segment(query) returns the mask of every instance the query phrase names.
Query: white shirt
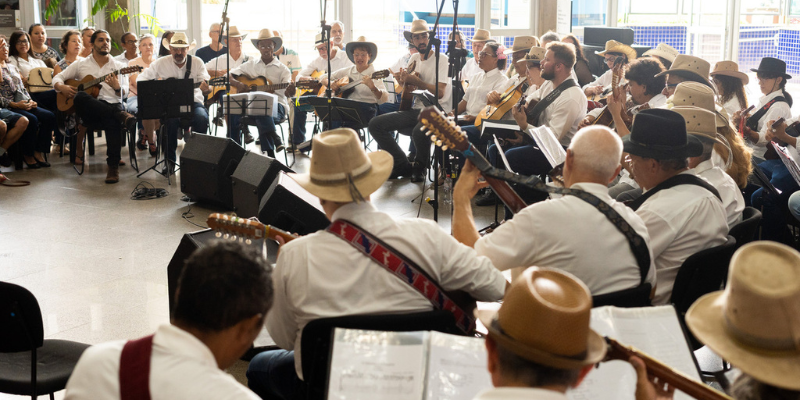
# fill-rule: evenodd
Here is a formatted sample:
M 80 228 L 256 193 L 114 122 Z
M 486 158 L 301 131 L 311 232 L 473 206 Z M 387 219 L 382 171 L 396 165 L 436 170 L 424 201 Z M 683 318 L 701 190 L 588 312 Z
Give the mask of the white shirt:
M 650 235 L 649 245 L 654 257 L 657 276 L 656 294 L 652 305 L 663 305 L 668 303 L 678 270 L 684 261 L 690 256 L 700 251 L 725 243 L 728 231 L 727 217 L 721 202 L 714 194 L 703 188 L 695 185 L 685 184 L 662 190 L 648 199 L 636 212 L 642 218 Z M 689 170 L 681 173 L 695 175 L 695 171 Z
M 582 89 L 586 89 L 588 87 L 602 86 L 604 88 L 607 86 L 611 85 L 612 81 L 613 73 L 613 69 L 609 69 L 596 79 L 592 82 L 588 84 L 583 86 Z M 573 72 L 574 74 L 574 69 Z
M 298 78 L 304 77 L 305 78 L 310 78 L 315 71 L 319 71 L 326 74 L 328 70 L 328 61 L 319 56 L 315 59 L 298 73 Z M 334 55 L 334 48 L 331 48 L 332 57 L 330 62 L 331 66 L 331 72 L 354 65 L 347 56 L 346 52 L 343 50 L 336 50 Z
M 291 71 L 287 66 L 280 62 L 278 58 L 274 57 L 268 65 L 260 58 L 252 58 L 238 67 L 231 70 L 230 74 L 236 76 L 241 75 L 245 75 L 251 78 L 259 77 L 263 77 L 267 79 L 273 84 L 287 83 L 291 81 Z M 285 89 L 275 90 L 274 94 L 278 96 L 280 104 L 282 104 L 287 111 L 288 109 L 288 104 L 285 93 Z
M 742 213 L 745 206 L 745 202 L 741 191 L 731 176 L 726 173 L 722 168 L 715 166 L 710 159 L 699 163 L 694 169 L 695 173 L 709 181 L 712 186 L 716 188 L 720 195 L 722 200 L 722 204 L 727 216 L 727 222 L 729 228 L 742 221 Z
M 759 139 L 757 143 L 752 143 L 749 138 L 744 141 L 753 151 L 753 156 L 763 159 L 766 152 L 766 134 L 769 127 L 767 122 L 771 120 L 777 120 L 782 117 L 788 120 L 792 117 L 790 106 L 785 102 L 775 102 L 769 109 L 758 121 L 758 129 Z M 753 115 L 766 105 L 770 101 L 776 97 L 783 96 L 782 90 L 777 90 L 761 98 L 752 111 L 750 115 Z
M 432 310 L 432 304 L 415 290 L 340 238 L 325 231 L 320 231 L 292 241 L 282 247 L 273 273 L 274 303 L 267 317 L 266 328 L 278 346 L 285 349 L 294 349 L 296 372 L 302 380 L 300 345 L 302 328 L 311 320 L 345 315 L 394 312 L 399 313 Z M 375 209 L 369 202 L 345 204 L 333 214 L 332 220 L 345 219 L 354 223 L 386 242 L 424 269 L 446 290 L 464 289 L 480 301 L 497 301 L 503 297 L 506 283 L 505 279 L 486 257 L 478 257 L 474 250 L 459 243 L 432 221 L 420 219 L 396 219 Z
M 536 388 L 510 387 L 496 387 L 480 393 L 473 400 L 566 400 L 569 398 L 564 394 L 556 391 Z
M 394 73 L 398 72 L 401 68 L 405 69 L 412 54 L 408 53 L 406 53 L 397 60 L 390 68 L 390 70 Z
M 188 57 L 193 57 L 192 62 L 191 71 L 189 77 L 195 84 L 200 83 L 211 78 L 210 77 L 203 62 L 199 57 L 187 55 L 187 60 L 180 68 L 176 65 L 172 56 L 168 56 L 162 57 L 152 62 L 150 66 L 141 73 L 137 78 L 137 82 L 168 78 L 183 79 L 186 75 L 186 68 L 188 64 Z M 200 88 L 194 88 L 194 101 L 201 104 L 204 103 L 205 97 Z
M 508 79 L 499 69 L 495 68 L 488 72 L 481 70 L 473 76 L 469 86 L 465 92 L 463 99 L 466 103 L 466 115 L 476 116 L 487 106 L 487 94 L 492 91 L 497 91 L 504 87 Z
M 359 84 L 353 87 L 354 91 L 347 99 L 357 101 L 374 104 L 385 103 L 388 99 L 388 94 L 381 79 L 372 79 L 374 85 L 381 93 L 380 97 L 376 98 L 370 88 L 363 84 Z M 353 65 L 333 72 L 331 81 L 333 81 L 347 77 L 351 82 L 361 82 L 364 76 L 370 76 L 375 72 L 374 65 L 370 65 L 362 72 L 358 72 L 357 67 Z M 326 76 L 323 75 L 320 79 Z
M 139 57 L 135 57 L 132 59 L 128 59 L 125 54 L 127 53 L 125 52 L 122 53 L 114 57 L 114 59 L 120 62 L 126 66 L 128 66 L 130 62 Z
M 461 71 L 460 79 L 469 81 L 471 86 L 474 76 L 482 71 L 478 65 L 476 58 L 469 58 L 466 62 Z M 504 71 L 500 71 L 501 75 L 505 76 Z
M 648 104 L 649 109 L 666 108 L 667 102 L 667 97 L 660 93 L 651 98 L 646 104 Z M 587 114 L 596 118 L 601 114 L 605 107 L 597 107 L 587 113 Z M 638 113 L 643 105 L 637 105 L 631 108 L 633 116 Z M 630 95 L 628 95 L 626 99 L 631 99 Z
M 430 55 L 426 60 L 422 61 L 420 53 L 413 54 L 409 60 L 408 66 L 415 62 L 415 67 L 413 72 L 419 73 L 422 81 L 428 84 L 432 84 L 435 82 L 436 66 L 436 57 L 432 50 Z M 442 53 L 439 58 L 439 83 L 445 83 L 444 95 L 439 99 L 439 103 L 445 111 L 452 110 L 452 92 L 450 78 L 448 78 L 448 67 L 449 63 L 447 55 Z M 420 110 L 424 108 L 424 104 L 415 98 L 413 104 L 412 108 Z M 431 94 L 435 94 L 432 90 Z
M 590 204 L 574 196 L 567 195 L 557 199 L 552 199 L 530 205 L 490 233 L 480 238 L 475 244 L 476 254 L 488 257 L 498 270 L 534 266 L 556 268 L 572 273 L 583 281 L 594 296 L 637 287 L 641 282 L 641 273 L 637 262 L 631 250 L 627 239 L 606 216 Z M 649 242 L 648 232 L 643 221 L 633 210 L 611 198 L 606 186 L 593 183 L 577 183 L 571 187 L 591 193 L 613 208 L 645 241 Z M 657 278 L 652 260 L 645 281 L 654 285 Z
M 579 125 L 587 113 L 588 103 L 587 99 L 580 87 L 574 86 L 564 91 L 557 97 L 553 103 L 543 110 L 539 117 L 540 124 L 547 126 L 552 130 L 563 146 L 568 146 L 572 138 L 577 131 Z M 528 101 L 535 99 L 540 101 L 556 88 L 551 81 L 546 81 L 539 89 L 528 97 Z
M 238 67 L 251 58 L 242 52 L 238 59 L 233 59 L 229 53 L 216 57 L 211 60 L 207 63 L 205 65 L 206 70 L 209 71 L 215 70 L 220 71 L 224 71 L 228 70 L 228 59 L 230 59 L 230 68 L 231 70 Z
M 729 116 L 732 116 L 735 112 L 740 111 L 746 107 L 741 107 L 737 96 L 734 95 L 733 97 L 723 104 L 722 105 L 722 106 L 727 112 Z
M 20 71 L 21 77 L 27 78 L 31 70 L 35 68 L 47 68 L 46 64 L 41 60 L 36 58 L 29 55 L 27 61 L 17 56 L 12 56 L 8 58 L 8 62 L 15 66 Z
M 53 78 L 53 85 L 60 84 L 64 84 L 65 80 L 72 79 L 81 80 L 89 74 L 97 78 L 125 67 L 122 63 L 111 58 L 106 64 L 100 67 L 92 54 L 91 56 L 85 58 L 76 60 L 60 73 Z M 108 84 L 103 81 L 100 85 L 100 91 L 97 99 L 109 103 L 113 104 L 122 102 L 122 94 L 126 93 L 128 89 L 128 80 L 124 77 L 118 77 L 121 90 L 121 94 L 116 94 L 113 88 Z
M 259 399 L 259 397 L 219 368 L 213 354 L 208 347 L 193 335 L 172 325 L 161 325 L 154 335 L 150 367 L 149 387 L 152 400 L 165 399 L 216 399 Z M 92 346 L 83 353 L 67 384 L 65 400 L 100 399 L 120 399 L 119 374 L 120 356 L 126 341 L 115 341 Z

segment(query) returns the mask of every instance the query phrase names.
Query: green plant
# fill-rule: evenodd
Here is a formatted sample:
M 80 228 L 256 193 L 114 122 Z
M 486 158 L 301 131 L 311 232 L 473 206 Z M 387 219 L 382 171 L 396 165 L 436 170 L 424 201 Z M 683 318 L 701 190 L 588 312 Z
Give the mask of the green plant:
M 83 21 L 90 25 L 93 25 L 93 17 L 103 10 L 108 10 L 108 15 L 110 22 L 115 23 L 119 21 L 124 31 L 128 30 L 125 25 L 123 18 L 130 20 L 134 19 L 137 20 L 136 27 L 137 35 L 141 35 L 140 27 L 143 20 L 146 23 L 150 32 L 157 37 L 165 31 L 160 25 L 159 20 L 153 15 L 141 13 L 130 15 L 128 8 L 122 8 L 116 0 L 114 0 L 113 7 L 109 10 L 109 0 L 92 0 L 91 7 L 91 16 Z M 45 19 L 48 19 L 57 13 L 59 7 L 64 0 L 51 0 L 47 6 L 45 13 Z M 117 50 L 121 48 L 114 40 L 113 45 Z

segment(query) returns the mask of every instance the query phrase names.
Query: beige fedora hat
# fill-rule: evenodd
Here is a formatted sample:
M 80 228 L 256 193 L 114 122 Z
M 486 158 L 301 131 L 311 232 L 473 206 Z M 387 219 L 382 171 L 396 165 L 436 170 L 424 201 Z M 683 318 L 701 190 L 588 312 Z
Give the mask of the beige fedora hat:
M 630 62 L 631 61 L 637 58 L 637 54 L 635 50 L 630 46 L 624 44 L 620 42 L 614 40 L 610 40 L 606 42 L 604 51 L 596 52 L 596 55 L 600 56 L 604 56 L 608 53 L 618 53 L 625 54 Z
M 716 103 L 714 91 L 710 87 L 700 83 L 691 81 L 678 83 L 672 98 L 672 104 L 674 107 L 683 106 L 692 106 L 701 108 L 716 114 L 716 127 L 722 127 L 728 125 L 729 121 L 727 113 L 722 106 Z
M 166 48 L 172 47 L 177 48 L 188 48 L 187 52 L 193 50 L 196 46 L 196 41 L 189 42 L 188 38 L 184 32 L 176 32 L 168 41 L 166 38 L 162 40 L 162 45 Z
M 235 38 L 240 37 L 244 39 L 247 35 L 247 33 L 241 34 L 237 26 L 230 26 L 228 34 L 224 37 L 230 37 Z
M 313 195 L 325 200 L 340 202 L 360 201 L 379 188 L 388 179 L 394 164 L 392 156 L 388 152 L 380 150 L 366 154 L 355 131 L 348 128 L 341 128 L 323 132 L 314 137 L 310 169 L 308 174 L 289 174 L 297 183 Z
M 530 62 L 539 63 L 545 58 L 546 49 L 536 46 L 530 48 L 529 53 L 525 56 L 525 60 Z
M 365 36 L 360 36 L 356 41 L 352 42 L 346 44 L 345 49 L 347 55 L 351 62 L 355 63 L 354 59 L 353 54 L 354 49 L 359 46 L 365 46 L 370 49 L 370 53 L 371 55 L 368 64 L 372 64 L 376 58 L 378 53 L 378 49 L 376 44 L 371 42 L 367 42 Z
M 476 29 L 475 33 L 471 39 L 472 42 L 485 42 L 491 40 L 490 31 L 485 29 Z
M 512 47 L 504 51 L 504 54 L 511 54 L 520 51 L 528 51 L 531 47 L 541 45 L 537 37 L 531 36 L 515 36 L 513 42 Z
M 737 63 L 733 61 L 720 61 L 715 64 L 713 71 L 709 73 L 712 77 L 716 75 L 723 75 L 737 78 L 743 81 L 744 86 L 745 85 L 749 84 L 749 76 L 743 72 L 740 71 Z
M 403 34 L 405 38 L 408 42 L 412 42 L 412 35 L 422 33 L 430 32 L 427 21 L 420 19 L 418 19 L 413 21 L 411 26 L 410 31 L 404 31 Z
M 476 310 L 477 316 L 488 331 L 489 336 L 502 347 L 528 360 L 550 367 L 562 369 L 576 369 L 599 362 L 604 358 L 607 346 L 603 338 L 590 328 L 592 298 L 586 285 L 569 273 L 556 269 L 532 267 L 524 271 L 521 276 L 513 281 L 499 310 Z
M 707 139 L 716 142 L 717 133 L 716 120 L 716 113 L 698 107 L 690 106 L 678 106 L 671 109 L 682 116 L 686 122 L 686 127 L 687 133 L 695 136 L 701 139 Z
M 272 40 L 274 44 L 274 50 L 278 50 L 282 47 L 283 39 L 273 34 L 273 31 L 269 29 L 261 29 L 257 37 L 251 39 L 252 44 L 258 49 L 258 42 L 262 40 Z
M 724 291 L 713 292 L 702 297 L 693 304 L 686 314 L 686 323 L 695 336 L 717 354 L 756 380 L 773 386 L 796 391 L 800 390 L 800 253 L 788 246 L 771 241 L 756 241 L 742 247 L 732 256 L 727 285 Z
M 643 56 L 656 56 L 661 57 L 671 62 L 674 62 L 675 58 L 680 54 L 678 50 L 669 45 L 665 43 L 659 43 L 656 47 L 647 51 L 643 53 Z
M 709 80 L 710 66 L 709 62 L 698 57 L 683 54 L 679 54 L 673 62 L 669 70 L 657 74 L 654 76 L 661 76 L 671 74 L 678 75 L 684 77 L 694 77 L 699 78 L 710 87 L 714 88 Z

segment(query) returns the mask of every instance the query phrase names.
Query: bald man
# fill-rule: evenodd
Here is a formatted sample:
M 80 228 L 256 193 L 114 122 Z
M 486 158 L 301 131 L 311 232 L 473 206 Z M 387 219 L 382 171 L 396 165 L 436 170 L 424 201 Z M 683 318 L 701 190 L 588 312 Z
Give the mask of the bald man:
M 227 53 L 228 49 L 219 41 L 220 37 L 220 23 L 213 23 L 209 29 L 209 35 L 211 42 L 209 45 L 199 48 L 195 51 L 195 56 L 203 60 L 203 63 L 207 63 L 214 59 Z
M 645 282 L 655 285 L 655 270 L 651 263 L 641 270 L 627 239 L 607 216 L 585 200 L 576 196 L 568 195 L 530 205 L 489 234 L 481 238 L 474 222 L 470 200 L 485 183 L 477 181 L 481 174 L 472 163 L 466 162 L 453 193 L 454 210 L 452 226 L 454 237 L 461 242 L 476 249 L 478 255 L 484 255 L 491 259 L 495 267 L 501 270 L 532 266 L 557 268 L 570 272 L 585 282 L 594 296 L 634 288 Z M 607 186 L 618 174 L 621 167 L 622 143 L 618 135 L 607 127 L 593 127 L 581 129 L 574 137 L 566 153 L 563 174 L 565 187 L 590 194 L 615 210 L 636 233 L 649 243 L 649 236 L 644 222 L 634 211 L 609 197 Z M 653 254 L 648 250 L 651 261 Z

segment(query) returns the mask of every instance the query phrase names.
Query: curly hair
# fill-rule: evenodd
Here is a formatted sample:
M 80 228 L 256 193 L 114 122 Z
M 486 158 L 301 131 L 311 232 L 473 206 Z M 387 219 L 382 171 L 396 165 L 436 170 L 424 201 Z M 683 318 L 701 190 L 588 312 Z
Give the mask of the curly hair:
M 753 168 L 751 161 L 752 149 L 747 146 L 743 139 L 730 124 L 723 127 L 717 127 L 718 134 L 724 138 L 730 146 L 730 153 L 733 157 L 729 167 L 726 172 L 736 183 L 742 189 L 748 184 L 748 177 L 751 173 Z M 728 162 L 729 154 L 726 146 L 720 143 L 715 143 L 714 148 L 715 152 L 727 163 Z
M 81 38 L 81 34 L 79 31 L 75 30 L 68 30 L 62 37 L 61 41 L 59 45 L 59 49 L 60 49 L 62 54 L 66 55 L 67 53 L 67 47 L 71 38 L 71 36 L 76 35 L 80 36 Z
M 725 104 L 735 96 L 739 103 L 740 109 L 744 109 L 748 107 L 748 103 L 742 80 L 738 78 L 719 74 L 715 74 L 713 77 L 713 81 L 717 86 L 720 98 L 720 103 Z
M 635 82 L 646 87 L 645 94 L 652 96 L 659 94 L 665 86 L 667 78 L 663 75 L 657 77 L 654 76 L 666 70 L 664 66 L 657 60 L 650 58 L 640 58 L 630 62 L 628 69 L 625 73 L 625 79 Z

